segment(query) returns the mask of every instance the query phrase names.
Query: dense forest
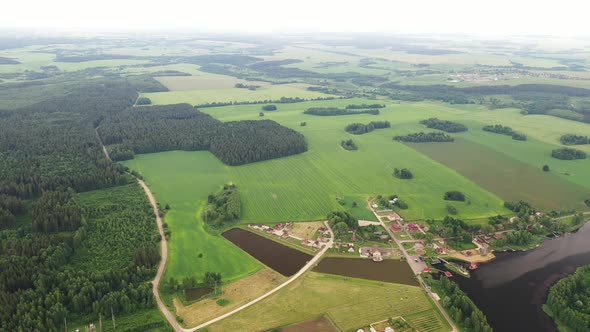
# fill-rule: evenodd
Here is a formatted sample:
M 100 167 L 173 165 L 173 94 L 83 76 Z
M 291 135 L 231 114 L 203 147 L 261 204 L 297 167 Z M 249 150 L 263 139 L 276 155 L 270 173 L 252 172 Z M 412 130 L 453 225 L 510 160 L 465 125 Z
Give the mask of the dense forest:
M 547 300 L 547 306 L 554 317 L 567 326 L 568 330 L 577 332 L 590 331 L 590 306 L 587 305 L 590 303 L 590 266 L 580 267 L 573 275 L 562 279 L 550 288 Z
M 430 142 L 453 142 L 454 138 L 447 134 L 439 132 L 431 132 L 427 133 L 422 132 L 418 133 L 414 133 L 406 135 L 399 135 L 394 137 L 394 140 L 398 141 L 407 142 L 419 143 Z
M 49 96 L 42 102 L 9 111 L 0 111 L 0 228 L 5 230 L 0 231 L 0 331 L 55 331 L 64 329 L 64 321 L 96 322 L 99 315 L 124 315 L 141 309 L 154 308 L 151 286 L 147 281 L 154 276 L 154 267 L 159 260 L 158 240 L 153 213 L 141 189 L 136 185 L 119 186 L 132 182 L 121 167 L 106 159 L 99 145 L 94 128 L 105 118 L 129 108 L 136 100 L 138 90 L 155 88 L 158 84 L 141 77 L 122 78 L 114 76 L 107 79 L 88 79 L 55 97 Z M 109 194 L 89 200 L 83 199 L 79 193 L 111 187 L 108 191 L 123 188 L 129 189 L 120 197 Z M 131 204 L 122 198 L 139 198 L 144 204 Z M 166 327 L 162 320 L 160 327 Z
M 222 190 L 214 195 L 208 195 L 208 203 L 202 214 L 202 219 L 209 224 L 217 228 L 225 226 L 226 224 L 236 222 L 241 217 L 241 201 L 239 192 L 235 185 L 225 185 Z
M 560 137 L 560 139 L 561 143 L 565 145 L 579 145 L 590 144 L 590 137 L 581 135 L 569 134 L 567 134 Z
M 571 148 L 560 148 L 558 149 L 554 149 L 551 154 L 552 157 L 557 159 L 566 160 L 585 159 L 587 154 L 583 151 L 577 149 Z
M 134 153 L 146 153 L 173 150 L 209 150 L 222 161 L 229 165 L 239 165 L 259 161 L 287 156 L 308 151 L 304 136 L 271 120 L 222 122 L 204 113 L 198 111 L 188 104 L 172 105 L 141 107 L 126 110 L 106 119 L 101 125 L 100 130 L 103 141 L 106 145 L 118 144 Z
M 401 85 L 397 83 L 386 83 L 379 86 L 377 93 L 387 96 L 393 99 L 412 101 L 437 100 L 454 104 L 484 104 L 492 108 L 503 108 L 514 107 L 522 109 L 522 114 L 546 114 L 582 122 L 590 123 L 590 111 L 587 105 L 575 105 L 572 101 L 571 97 L 590 97 L 590 89 L 558 85 L 542 84 L 524 84 L 512 86 L 506 85 L 465 87 L 461 88 L 443 84 L 437 85 Z M 510 97 L 507 101 L 496 97 L 500 94 Z M 572 112 L 551 112 L 556 109 L 567 110 Z
M 515 140 L 519 140 L 523 141 L 527 139 L 527 137 L 525 134 L 514 131 L 511 127 L 505 126 L 498 124 L 494 125 L 487 125 L 482 128 L 482 130 L 499 134 L 510 136 Z
M 347 115 L 364 114 L 379 115 L 379 109 L 342 109 L 334 107 L 314 107 L 308 109 L 303 112 L 305 114 L 321 116 L 328 116 Z
M 390 122 L 386 121 L 372 121 L 367 124 L 357 123 L 350 124 L 345 127 L 345 131 L 355 135 L 359 135 L 371 132 L 376 129 L 390 128 Z
M 464 331 L 483 332 L 491 332 L 492 330 L 485 316 L 462 290 L 452 281 L 448 278 L 442 276 L 439 281 L 431 278 L 426 279 L 433 288 L 440 292 L 442 305 L 453 319 Z
M 423 120 L 419 122 L 427 127 L 427 128 L 436 129 L 451 133 L 462 132 L 469 130 L 465 125 L 458 123 L 446 120 L 441 120 L 437 118 L 430 118 Z

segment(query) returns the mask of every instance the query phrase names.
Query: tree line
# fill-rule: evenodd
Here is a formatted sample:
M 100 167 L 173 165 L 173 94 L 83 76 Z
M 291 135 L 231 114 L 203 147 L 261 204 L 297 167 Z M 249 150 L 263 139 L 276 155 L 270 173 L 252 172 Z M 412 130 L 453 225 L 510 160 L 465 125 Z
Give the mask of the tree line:
M 309 108 L 303 112 L 304 114 L 320 116 L 330 116 L 347 115 L 364 114 L 379 115 L 379 109 L 343 109 L 335 107 L 313 107 Z
M 590 137 L 581 135 L 571 134 L 565 134 L 560 137 L 560 140 L 562 144 L 567 145 L 579 145 L 590 144 Z
M 525 134 L 514 131 L 511 127 L 505 126 L 498 124 L 494 125 L 487 125 L 482 128 L 482 130 L 499 134 L 510 136 L 515 140 L 519 140 L 523 141 L 527 139 L 527 137 Z
M 583 151 L 577 149 L 571 148 L 559 148 L 557 149 L 552 150 L 551 156 L 554 158 L 564 160 L 568 160 L 585 159 L 587 154 Z
M 419 122 L 427 127 L 427 128 L 436 129 L 451 133 L 462 132 L 469 130 L 465 125 L 459 123 L 446 120 L 441 120 L 437 118 L 430 118 L 428 119 L 422 120 Z
M 227 122 L 222 122 L 205 113 L 200 112 L 188 104 L 178 104 L 135 108 L 126 110 L 104 120 L 100 128 L 100 133 L 106 145 L 119 145 L 128 152 L 124 156 L 129 158 L 132 154 L 176 150 L 196 151 L 201 150 L 208 150 L 227 165 L 239 165 L 259 161 L 283 157 L 307 151 L 307 144 L 303 135 L 295 131 L 270 120 L 254 121 L 250 120 Z
M 372 121 L 367 124 L 357 123 L 350 124 L 345 127 L 345 131 L 355 135 L 359 135 L 371 132 L 376 129 L 389 128 L 391 125 L 389 121 Z
M 418 132 L 420 133 L 415 133 L 404 135 L 399 135 L 392 138 L 397 141 L 418 143 L 431 142 L 453 142 L 454 138 L 446 133 L 436 132 L 428 132 L 430 133 Z

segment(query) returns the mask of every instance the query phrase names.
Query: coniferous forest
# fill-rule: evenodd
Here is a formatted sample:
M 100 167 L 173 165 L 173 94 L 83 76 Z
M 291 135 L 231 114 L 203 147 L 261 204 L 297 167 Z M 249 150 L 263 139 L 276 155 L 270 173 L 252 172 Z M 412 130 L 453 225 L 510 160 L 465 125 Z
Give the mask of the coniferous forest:
M 173 150 L 209 150 L 223 162 L 229 165 L 238 165 L 287 156 L 307 151 L 307 145 L 303 135 L 293 130 L 280 125 L 272 120 L 222 122 L 205 113 L 200 112 L 188 104 L 145 107 L 137 107 L 122 112 L 106 120 L 101 124 L 100 133 L 106 145 L 121 144 L 120 150 L 127 149 L 135 153 L 146 153 Z

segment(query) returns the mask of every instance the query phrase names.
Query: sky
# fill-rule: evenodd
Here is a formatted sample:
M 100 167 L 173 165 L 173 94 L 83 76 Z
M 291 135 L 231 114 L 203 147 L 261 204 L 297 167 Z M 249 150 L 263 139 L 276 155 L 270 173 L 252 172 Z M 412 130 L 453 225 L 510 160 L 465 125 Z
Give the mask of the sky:
M 534 0 L 338 0 L 159 0 L 7 0 L 2 5 L 0 16 L 0 28 L 41 28 L 95 30 L 183 30 L 187 31 L 264 33 L 285 32 L 376 32 L 399 33 L 462 33 L 494 36 L 503 35 L 525 35 L 582 36 L 590 35 L 590 26 L 587 22 L 590 6 L 585 0 L 562 0 L 556 1 Z

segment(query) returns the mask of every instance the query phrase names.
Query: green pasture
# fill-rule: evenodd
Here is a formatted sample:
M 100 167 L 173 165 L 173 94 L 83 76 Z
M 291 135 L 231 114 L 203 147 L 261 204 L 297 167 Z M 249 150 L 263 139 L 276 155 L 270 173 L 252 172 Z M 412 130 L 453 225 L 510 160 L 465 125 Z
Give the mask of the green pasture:
M 168 244 L 169 257 L 165 275 L 165 280 L 172 276 L 179 279 L 185 276 L 194 276 L 201 279 L 206 271 L 220 272 L 225 282 L 251 273 L 262 267 L 260 263 L 220 236 L 206 232 L 200 216 L 200 210 L 206 201 L 208 195 L 219 190 L 221 186 L 229 181 L 227 169 L 224 165 L 208 152 L 185 152 L 173 151 L 164 153 L 139 155 L 133 160 L 125 162 L 125 165 L 137 171 L 144 176 L 159 204 L 163 207 L 168 203 L 172 208 L 166 215 L 164 221 L 168 224 L 172 234 Z M 202 258 L 198 257 L 202 252 Z
M 235 88 L 209 89 L 205 91 L 201 90 L 179 91 L 160 92 L 150 93 L 143 93 L 142 96 L 150 98 L 154 105 L 181 103 L 188 103 L 194 105 L 215 102 L 233 102 L 275 100 L 285 97 L 298 97 L 308 99 L 320 97 L 327 97 L 330 96 L 319 92 L 309 91 L 303 86 L 299 85 L 285 84 L 283 85 L 271 85 L 266 87 L 262 87 L 253 91 L 241 88 Z

